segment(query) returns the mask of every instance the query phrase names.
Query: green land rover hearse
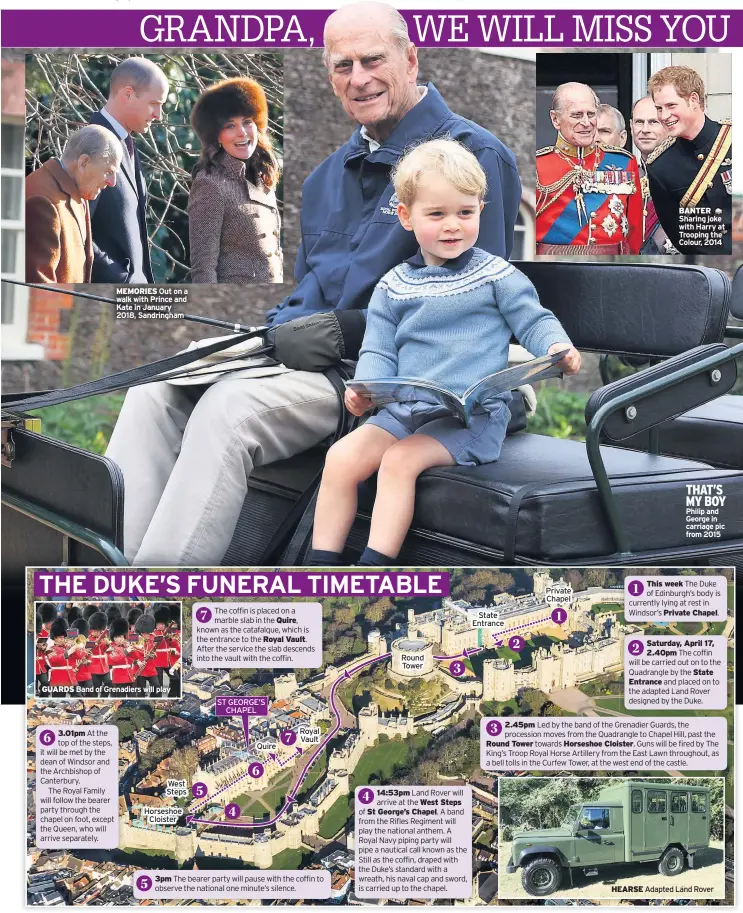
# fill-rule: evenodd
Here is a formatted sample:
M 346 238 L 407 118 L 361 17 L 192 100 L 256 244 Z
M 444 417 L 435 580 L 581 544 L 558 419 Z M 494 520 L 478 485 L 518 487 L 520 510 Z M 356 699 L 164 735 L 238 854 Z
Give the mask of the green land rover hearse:
M 710 825 L 709 788 L 675 783 L 668 785 L 655 782 L 629 781 L 602 790 L 596 799 L 571 806 L 561 826 L 557 828 L 534 830 L 516 834 L 506 872 L 513 873 L 520 867 L 523 887 L 528 894 L 539 897 L 551 894 L 559 888 L 566 869 L 572 886 L 574 869 L 582 870 L 586 875 L 597 875 L 599 866 L 657 861 L 660 874 L 677 875 L 688 865 L 693 868 L 695 852 L 709 845 Z

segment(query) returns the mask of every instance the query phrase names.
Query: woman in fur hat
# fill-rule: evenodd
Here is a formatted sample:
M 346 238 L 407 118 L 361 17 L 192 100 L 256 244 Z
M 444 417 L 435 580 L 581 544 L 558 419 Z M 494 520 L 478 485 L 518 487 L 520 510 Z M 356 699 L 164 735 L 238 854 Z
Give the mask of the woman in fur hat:
M 280 244 L 280 221 L 274 188 L 278 181 L 279 167 L 268 136 L 268 107 L 264 91 L 258 83 L 245 77 L 222 80 L 205 90 L 197 101 L 191 115 L 191 123 L 202 145 L 200 158 L 193 170 L 193 181 L 188 205 L 191 271 L 192 283 L 239 283 L 282 282 L 282 254 Z

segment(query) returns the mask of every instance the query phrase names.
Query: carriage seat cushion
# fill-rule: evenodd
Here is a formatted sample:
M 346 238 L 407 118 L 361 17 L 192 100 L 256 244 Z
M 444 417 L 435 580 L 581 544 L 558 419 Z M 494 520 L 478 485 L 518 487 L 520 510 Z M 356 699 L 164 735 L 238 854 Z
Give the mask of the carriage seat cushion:
M 426 471 L 418 480 L 413 527 L 504 552 L 506 562 L 516 557 L 556 563 L 614 554 L 615 546 L 604 515 L 583 443 L 522 432 L 506 438 L 498 462 L 476 467 L 446 467 Z M 691 546 L 743 537 L 743 471 L 716 470 L 702 463 L 605 446 L 601 450 L 632 551 L 647 551 Z M 687 485 L 720 484 L 725 501 L 720 509 L 719 522 L 726 527 L 718 538 L 687 536 Z M 359 507 L 366 514 L 373 508 L 374 484 L 372 479 L 362 487 Z
M 659 450 L 665 455 L 704 461 L 717 467 L 743 470 L 743 395 L 726 395 L 696 408 L 673 420 L 659 425 Z M 646 432 L 627 438 L 621 445 L 631 448 L 647 450 L 649 437 Z

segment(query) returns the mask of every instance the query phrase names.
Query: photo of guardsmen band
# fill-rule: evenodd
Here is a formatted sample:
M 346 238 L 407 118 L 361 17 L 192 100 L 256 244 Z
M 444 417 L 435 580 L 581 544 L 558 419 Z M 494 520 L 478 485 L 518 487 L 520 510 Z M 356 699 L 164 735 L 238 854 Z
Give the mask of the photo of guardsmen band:
M 732 254 L 732 127 L 729 119 L 713 120 L 707 114 L 707 91 L 702 76 L 690 66 L 663 67 L 649 78 L 646 96 L 633 100 L 630 119 L 631 138 L 638 153 L 637 158 L 624 147 L 628 137 L 624 115 L 615 107 L 601 102 L 600 94 L 586 83 L 565 81 L 554 90 L 549 116 L 556 133 L 554 144 L 537 150 L 537 255 L 678 254 Z
M 40 697 L 78 697 L 95 698 L 148 697 L 153 698 L 180 697 L 181 627 L 181 603 L 143 603 L 125 602 L 86 604 L 71 603 L 62 606 L 46 601 L 36 605 L 35 676 L 35 696 Z

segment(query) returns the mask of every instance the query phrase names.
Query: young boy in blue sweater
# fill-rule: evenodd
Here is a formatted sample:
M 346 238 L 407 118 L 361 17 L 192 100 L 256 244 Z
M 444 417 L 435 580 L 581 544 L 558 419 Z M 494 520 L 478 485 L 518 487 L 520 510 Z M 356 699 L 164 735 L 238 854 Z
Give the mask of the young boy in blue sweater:
M 579 371 L 581 358 L 553 313 L 541 306 L 531 281 L 507 262 L 476 247 L 487 178 L 473 154 L 454 140 L 440 139 L 420 144 L 398 162 L 392 179 L 399 202 L 398 216 L 404 228 L 414 232 L 421 251 L 386 274 L 378 284 L 369 303 L 367 326 L 354 379 L 359 380 L 398 376 L 421 378 L 444 386 L 459 395 L 480 379 L 506 367 L 511 333 L 536 357 L 571 347 L 559 364 L 565 375 Z M 342 565 L 341 553 L 357 510 L 357 486 L 378 470 L 376 498 L 372 516 L 369 543 L 359 563 L 366 566 L 389 566 L 394 564 L 413 517 L 416 479 L 425 470 L 436 466 L 473 465 L 496 461 L 510 420 L 510 393 L 494 395 L 479 405 L 470 427 L 465 427 L 443 406 L 422 401 L 389 404 L 328 451 L 316 508 L 311 563 L 318 566 Z M 372 409 L 370 400 L 347 389 L 344 403 L 355 416 Z

